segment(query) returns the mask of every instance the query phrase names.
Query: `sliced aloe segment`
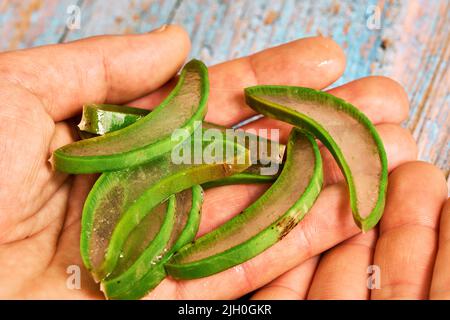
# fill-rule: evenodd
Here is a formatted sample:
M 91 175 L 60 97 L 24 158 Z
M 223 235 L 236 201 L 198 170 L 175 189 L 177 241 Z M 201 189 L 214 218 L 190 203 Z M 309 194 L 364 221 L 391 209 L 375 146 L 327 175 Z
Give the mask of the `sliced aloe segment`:
M 213 188 L 221 186 L 241 184 L 261 184 L 274 182 L 276 179 L 276 175 L 263 175 L 251 173 L 242 172 L 225 178 L 209 182 L 202 184 L 202 187 L 206 189 Z
M 284 237 L 304 216 L 310 209 L 320 193 L 323 180 L 322 163 L 318 147 L 313 138 L 307 134 L 294 129 L 291 134 L 287 145 L 286 160 L 280 175 L 273 185 L 256 201 L 241 213 L 233 218 L 223 225 L 198 239 L 193 243 L 182 248 L 166 265 L 166 271 L 174 278 L 180 279 L 201 278 L 219 272 L 246 261 L 262 252 Z
M 252 145 L 251 153 L 253 165 L 248 168 L 245 172 L 209 183 L 202 185 L 206 188 L 232 184 L 257 183 L 266 183 L 273 182 L 276 178 L 276 174 L 262 174 L 269 166 L 273 160 L 280 164 L 284 153 L 285 146 L 270 140 L 239 130 L 233 131 L 236 142 L 243 144 L 247 149 Z M 83 107 L 82 119 L 78 126 L 80 131 L 79 134 L 82 139 L 89 138 L 97 135 L 101 135 L 124 128 L 137 121 L 152 111 L 143 109 L 125 106 L 102 104 L 88 104 Z M 227 128 L 212 123 L 202 122 L 203 131 L 210 129 L 217 129 L 225 133 Z M 272 157 L 271 152 L 277 153 Z
M 138 299 L 142 297 L 157 286 L 166 276 L 164 265 L 175 252 L 183 246 L 193 241 L 197 233 L 200 222 L 200 213 L 203 200 L 203 192 L 201 186 L 195 186 L 191 189 L 180 192 L 176 196 L 176 204 L 175 223 L 169 240 L 163 250 L 156 256 L 149 260 L 142 256 L 129 268 L 124 270 L 119 263 L 117 267 L 109 277 L 102 281 L 102 287 L 105 294 L 109 299 Z
M 76 142 L 55 150 L 53 157 L 54 165 L 58 170 L 70 173 L 87 173 L 111 171 L 135 166 L 149 161 L 171 150 L 180 141 L 174 141 L 171 136 L 175 129 L 183 128 L 192 133 L 199 121 L 203 119 L 207 110 L 206 106 L 209 90 L 208 74 L 206 66 L 198 60 L 192 60 L 183 68 L 176 86 L 166 99 L 152 112 L 138 121 L 120 130 L 111 132 L 106 135 Z
M 271 183 L 275 181 L 278 175 L 277 174 L 273 175 L 261 175 L 261 170 L 262 166 L 258 164 L 253 164 L 243 172 L 235 174 L 231 176 L 220 179 L 202 184 L 202 187 L 206 189 L 211 188 L 222 186 L 230 185 L 243 184 L 258 184 Z
M 382 142 L 374 126 L 364 114 L 351 104 L 330 94 L 309 88 L 280 86 L 256 86 L 245 89 L 246 102 L 255 110 L 263 114 L 306 129 L 320 139 L 333 155 L 340 167 L 346 179 L 350 196 L 350 202 L 355 222 L 364 232 L 375 226 L 381 217 L 384 209 L 388 175 L 386 153 Z
M 108 104 L 88 104 L 83 106 L 82 117 L 78 127 L 80 130 L 94 134 L 101 135 L 122 129 L 132 124 L 149 114 L 148 110 L 126 106 L 120 106 Z
M 94 137 L 98 135 L 103 135 L 127 127 L 152 112 L 149 110 L 126 106 L 106 104 L 87 104 L 83 106 L 82 118 L 78 126 L 80 133 L 82 139 Z M 235 130 L 229 129 L 235 136 L 237 142 L 241 142 L 246 148 L 250 149 L 250 145 L 254 143 L 254 154 L 252 154 L 252 163 L 260 165 L 263 165 L 270 161 L 271 151 L 279 153 L 275 157 L 283 157 L 285 146 L 265 138 L 257 136 L 251 133 L 247 133 L 241 130 Z M 204 130 L 213 129 L 218 129 L 225 133 L 228 128 L 205 121 L 201 124 Z
M 203 197 L 203 193 L 200 186 L 194 186 L 193 188 L 181 192 L 176 195 L 175 208 L 175 216 L 173 220 L 173 229 L 163 248 L 158 247 L 159 250 L 155 250 L 154 240 L 149 243 L 147 230 L 151 230 L 153 225 L 160 225 L 161 223 L 148 215 L 142 221 L 133 231 L 123 247 L 121 258 L 113 272 L 106 279 L 102 281 L 102 289 L 107 297 L 111 299 L 138 299 L 157 286 L 165 277 L 164 263 L 169 259 L 176 250 L 193 240 L 198 230 L 200 219 L 200 214 Z
M 135 201 L 135 197 L 128 193 L 125 187 L 121 186 L 117 186 L 109 191 L 108 198 L 102 199 L 99 207 L 93 216 L 91 212 L 87 214 L 83 213 L 80 247 L 81 255 L 85 265 L 91 272 L 95 280 L 99 281 L 103 278 L 110 272 L 112 268 L 103 265 L 105 252 L 109 241 L 118 219 L 125 204 L 125 198 L 132 197 L 127 201 Z M 130 263 L 132 264 L 139 256 L 138 252 L 143 252 L 152 241 L 152 252 L 157 251 L 162 249 L 168 240 L 168 236 L 171 232 L 174 221 L 175 204 L 175 196 L 171 195 L 168 200 L 161 203 L 151 210 L 149 213 L 133 231 L 127 241 L 126 245 L 120 253 L 119 258 L 119 264 L 123 269 Z M 98 194 L 96 184 L 90 194 Z M 121 207 L 117 205 L 122 202 Z M 102 270 L 106 267 L 108 271 Z M 100 182 L 104 177 L 100 177 Z
M 220 154 L 209 163 L 194 164 L 190 163 L 175 163 L 170 152 L 143 165 L 114 172 L 105 173 L 98 179 L 87 198 L 83 210 L 81 245 L 82 256 L 85 258 L 84 262 L 88 269 L 92 271 L 97 279 L 103 279 L 113 271 L 120 257 L 120 253 L 127 239 L 133 230 L 154 208 L 171 195 L 182 191 L 195 185 L 222 178 L 244 170 L 250 165 L 247 149 L 224 139 L 219 142 L 224 144 L 223 151 L 229 146 L 235 153 L 224 155 Z M 203 149 L 209 147 L 213 142 L 199 142 Z M 192 137 L 183 143 L 195 143 Z M 100 228 L 92 228 L 96 225 L 105 225 Z M 90 252 L 94 247 L 96 252 Z M 103 231 L 105 227 L 108 232 Z

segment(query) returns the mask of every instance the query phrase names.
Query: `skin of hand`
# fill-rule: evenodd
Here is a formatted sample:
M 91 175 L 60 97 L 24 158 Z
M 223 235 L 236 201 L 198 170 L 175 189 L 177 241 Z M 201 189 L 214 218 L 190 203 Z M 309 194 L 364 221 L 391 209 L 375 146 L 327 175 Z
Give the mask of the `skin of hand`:
M 48 160 L 55 149 L 76 139 L 69 118 L 79 114 L 84 103 L 112 103 L 147 108 L 157 105 L 173 86 L 171 79 L 183 64 L 190 49 L 189 39 L 185 31 L 176 26 L 166 26 L 147 34 L 120 36 L 101 36 L 68 43 L 0 54 L 0 151 L 0 297 L 36 299 L 86 299 L 104 297 L 83 266 L 79 251 L 80 217 L 84 201 L 96 177 L 92 175 L 71 176 L 53 171 Z M 236 298 L 260 288 L 253 298 L 343 298 L 448 297 L 450 249 L 444 250 L 450 236 L 450 213 L 447 206 L 442 215 L 439 248 L 437 228 L 441 207 L 446 198 L 445 182 L 441 173 L 431 165 L 414 161 L 416 157 L 416 145 L 410 133 L 398 124 L 408 116 L 408 99 L 402 88 L 394 81 L 384 77 L 366 77 L 328 91 L 349 101 L 365 112 L 376 125 L 386 147 L 391 174 L 385 215 L 378 230 L 362 235 L 353 223 L 342 175 L 328 152 L 323 150 L 326 186 L 310 213 L 288 236 L 265 252 L 243 264 L 204 279 L 185 281 L 164 280 L 147 298 L 216 299 Z M 244 104 L 243 87 L 259 84 L 280 84 L 305 86 L 320 89 L 327 87 L 340 77 L 345 67 L 345 57 L 338 45 L 328 38 L 314 37 L 299 40 L 249 56 L 210 67 L 211 92 L 206 120 L 224 125 L 232 125 L 252 115 L 252 110 Z M 208 232 L 245 208 L 266 189 L 261 184 L 218 187 L 206 192 L 200 234 Z M 370 294 L 366 286 L 368 264 L 378 264 L 382 270 L 381 289 Z M 245 128 L 281 128 L 280 135 L 284 141 L 290 129 L 287 124 L 263 118 Z M 67 285 L 71 266 L 80 266 L 82 288 L 74 289 Z

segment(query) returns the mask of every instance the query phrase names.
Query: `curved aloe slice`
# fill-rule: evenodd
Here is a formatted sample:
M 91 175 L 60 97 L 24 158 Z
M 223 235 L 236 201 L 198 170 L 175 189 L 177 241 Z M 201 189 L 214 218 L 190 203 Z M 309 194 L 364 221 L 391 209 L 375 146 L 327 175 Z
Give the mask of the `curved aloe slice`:
M 204 277 L 219 272 L 243 262 L 257 255 L 271 246 L 281 239 L 296 226 L 313 205 L 321 190 L 323 180 L 322 163 L 318 147 L 313 138 L 307 134 L 303 134 L 295 128 L 290 135 L 287 147 L 286 159 L 283 169 L 275 183 L 255 202 L 241 213 L 220 227 L 198 239 L 193 243 L 182 248 L 166 265 L 166 270 L 172 277 L 186 279 Z
M 78 126 L 81 139 L 90 138 L 122 129 L 141 119 L 152 111 L 150 110 L 126 106 L 106 104 L 87 104 L 83 106 L 82 118 Z M 236 139 L 240 138 L 243 145 L 248 149 L 251 143 L 249 139 L 254 137 L 256 143 L 256 147 L 252 156 L 252 161 L 255 165 L 250 167 L 252 172 L 256 174 L 256 168 L 259 168 L 271 160 L 270 156 L 270 151 L 272 151 L 272 143 L 274 151 L 279 153 L 276 157 L 283 157 L 285 147 L 284 145 L 250 133 L 246 133 L 240 130 L 232 130 L 236 136 Z M 217 129 L 225 133 L 228 128 L 215 124 L 209 122 L 203 121 L 202 126 L 203 130 L 213 129 Z M 260 146 L 264 151 L 259 150 Z
M 141 297 L 154 288 L 165 278 L 166 274 L 164 268 L 164 264 L 176 250 L 193 240 L 198 230 L 200 219 L 200 214 L 203 197 L 203 193 L 200 186 L 194 186 L 193 188 L 181 192 L 176 195 L 175 208 L 175 219 L 171 222 L 174 224 L 170 236 L 162 250 L 155 250 L 154 239 L 152 243 L 147 231 L 151 230 L 154 224 L 160 225 L 161 222 L 148 215 L 142 221 L 133 231 L 125 243 L 122 252 L 122 256 L 112 274 L 102 281 L 102 288 L 105 294 L 108 298 L 121 299 L 136 299 Z
M 159 204 L 170 196 L 189 188 L 195 185 L 222 178 L 241 171 L 249 167 L 248 153 L 245 148 L 224 139 L 219 142 L 224 143 L 223 151 L 228 147 L 235 150 L 234 154 L 224 156 L 220 154 L 212 163 L 192 164 L 177 164 L 172 161 L 172 154 L 168 153 L 143 165 L 109 173 L 105 173 L 98 179 L 87 198 L 83 209 L 82 228 L 87 231 L 81 234 L 81 250 L 85 265 L 98 279 L 102 279 L 113 271 L 119 259 L 120 253 L 127 239 L 135 227 Z M 209 147 L 211 143 L 203 142 L 203 148 Z M 99 224 L 104 227 L 96 229 L 92 227 Z M 183 143 L 195 143 L 192 139 Z M 90 252 L 91 248 L 95 248 L 97 252 Z M 90 256 L 95 257 L 94 259 L 85 258 Z M 108 232 L 104 232 L 103 228 L 107 228 Z
M 93 275 L 95 280 L 98 281 L 105 277 L 107 272 L 103 270 L 104 257 L 107 246 L 118 219 L 123 209 L 123 205 L 116 208 L 119 202 L 125 202 L 126 190 L 127 189 L 119 186 L 110 190 L 108 194 L 109 198 L 102 199 L 98 210 L 93 214 L 89 211 L 86 215 L 83 211 L 80 247 L 81 255 L 84 263 L 87 268 Z M 138 258 L 137 252 L 142 252 L 153 241 L 152 251 L 156 251 L 163 248 L 168 239 L 167 235 L 171 233 L 174 220 L 175 204 L 175 196 L 171 195 L 168 200 L 163 202 L 155 207 L 150 212 L 133 231 L 133 232 L 127 240 L 127 247 L 122 250 L 120 254 L 119 264 L 123 265 L 132 262 Z M 94 185 L 90 194 L 94 195 L 99 193 Z M 133 251 L 127 249 L 135 247 Z M 112 268 L 108 267 L 108 274 Z
M 118 130 L 126 127 L 142 118 L 151 112 L 149 110 L 126 106 L 103 104 L 88 104 L 83 106 L 82 118 L 78 126 L 79 130 L 79 134 L 82 139 L 90 138 Z M 267 163 L 274 160 L 281 162 L 286 146 L 258 136 L 257 144 L 252 159 L 253 165 L 241 173 L 201 185 L 205 188 L 209 188 L 226 185 L 235 184 L 268 183 L 275 181 L 277 174 L 261 175 L 261 169 L 267 167 Z M 203 129 L 218 129 L 224 132 L 227 128 L 207 122 L 203 122 Z M 250 141 L 242 135 L 243 146 L 249 148 Z M 272 158 L 270 152 L 273 148 L 279 154 Z M 236 131 L 238 137 L 239 134 L 245 135 L 242 131 Z M 247 133 L 247 138 L 257 136 Z M 264 149 L 263 153 L 260 148 Z
M 275 181 L 278 175 L 261 175 L 260 172 L 262 166 L 258 164 L 253 164 L 243 172 L 235 174 L 231 176 L 201 184 L 204 189 L 212 188 L 222 186 L 240 184 L 254 184 L 271 183 Z
M 175 129 L 183 128 L 192 133 L 198 124 L 198 120 L 202 120 L 207 112 L 206 104 L 208 97 L 209 85 L 206 65 L 197 60 L 191 60 L 183 69 L 176 86 L 166 99 L 152 112 L 137 122 L 123 129 L 109 133 L 103 136 L 75 142 L 58 149 L 54 152 L 53 159 L 55 167 L 59 170 L 71 173 L 84 173 L 101 172 L 121 169 L 145 163 L 171 150 L 180 141 L 172 141 L 171 135 Z
M 327 93 L 308 88 L 281 86 L 256 86 L 245 89 L 246 103 L 255 110 L 267 116 L 279 119 L 312 132 L 330 151 L 338 163 L 347 181 L 350 197 L 350 202 L 355 222 L 363 231 L 367 231 L 376 225 L 383 213 L 387 186 L 387 161 L 384 146 L 374 126 L 366 116 L 352 105 Z

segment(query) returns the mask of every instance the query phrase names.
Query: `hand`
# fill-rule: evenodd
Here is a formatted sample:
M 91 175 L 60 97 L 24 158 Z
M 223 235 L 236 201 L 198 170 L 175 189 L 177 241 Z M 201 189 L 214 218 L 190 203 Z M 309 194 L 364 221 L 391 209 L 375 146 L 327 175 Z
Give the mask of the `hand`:
M 186 32 L 175 26 L 169 26 L 145 35 L 95 37 L 71 43 L 0 54 L 0 92 L 2 104 L 0 111 L 0 235 L 0 296 L 6 298 L 102 298 L 102 293 L 82 265 L 79 250 L 80 216 L 84 200 L 94 180 L 94 176 L 70 176 L 52 171 L 48 160 L 53 150 L 76 139 L 67 120 L 80 112 L 82 104 L 89 102 L 123 104 L 149 108 L 157 104 L 172 86 L 171 82 L 163 86 L 176 72 L 186 59 L 190 45 Z M 326 250 L 359 233 L 352 220 L 342 176 L 328 153 L 324 150 L 326 169 L 326 186 L 314 207 L 302 223 L 280 242 L 262 254 L 242 265 L 205 279 L 178 282 L 166 278 L 148 298 L 236 298 L 268 283 L 278 276 Z M 301 85 L 316 88 L 324 88 L 334 82 L 343 72 L 345 60 L 341 49 L 331 40 L 319 37 L 300 40 L 210 68 L 211 90 L 207 120 L 218 124 L 231 125 L 251 115 L 253 111 L 244 104 L 242 91 L 244 87 L 260 83 Z M 387 150 L 390 170 L 406 171 L 401 165 L 416 158 L 416 146 L 409 132 L 398 125 L 408 114 L 407 97 L 398 84 L 384 77 L 368 77 L 350 83 L 329 92 L 352 102 L 367 114 L 377 126 Z M 225 186 L 206 192 L 200 233 L 205 233 L 239 212 L 264 191 L 264 186 Z M 66 284 L 68 277 L 67 268 L 72 265 L 81 266 L 81 290 L 71 289 Z M 262 119 L 246 127 L 258 128 L 276 126 L 281 128 L 281 137 L 285 139 L 290 127 L 272 120 Z M 390 182 L 390 192 L 398 196 L 388 198 L 388 208 L 397 206 L 405 200 L 398 188 L 401 178 Z M 432 166 L 415 164 L 426 168 L 418 175 L 433 187 L 440 178 Z M 440 193 L 426 203 L 439 207 L 444 198 Z M 415 209 L 408 214 L 412 222 L 420 213 Z M 411 207 L 420 199 L 416 196 L 409 199 Z M 428 195 L 435 188 L 428 187 L 423 191 Z
M 252 299 L 450 299 L 450 272 L 448 267 L 450 260 L 450 199 L 445 200 L 447 196 L 447 188 L 442 173 L 432 165 L 420 162 L 411 162 L 397 167 L 390 175 L 386 209 L 378 230 L 372 230 L 366 234 L 359 234 L 341 243 L 324 253 L 312 257 L 271 282 L 256 293 Z M 372 280 L 372 290 L 368 289 L 369 275 Z M 368 274 L 368 265 L 372 268 Z

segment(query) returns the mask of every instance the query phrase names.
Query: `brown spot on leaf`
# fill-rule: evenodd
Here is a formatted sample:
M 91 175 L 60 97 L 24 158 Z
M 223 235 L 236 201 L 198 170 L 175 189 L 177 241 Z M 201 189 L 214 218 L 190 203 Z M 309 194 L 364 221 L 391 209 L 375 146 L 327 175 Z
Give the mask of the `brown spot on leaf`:
M 298 222 L 296 219 L 290 216 L 288 216 L 277 223 L 277 226 L 280 230 L 279 240 L 283 239 L 297 224 Z

